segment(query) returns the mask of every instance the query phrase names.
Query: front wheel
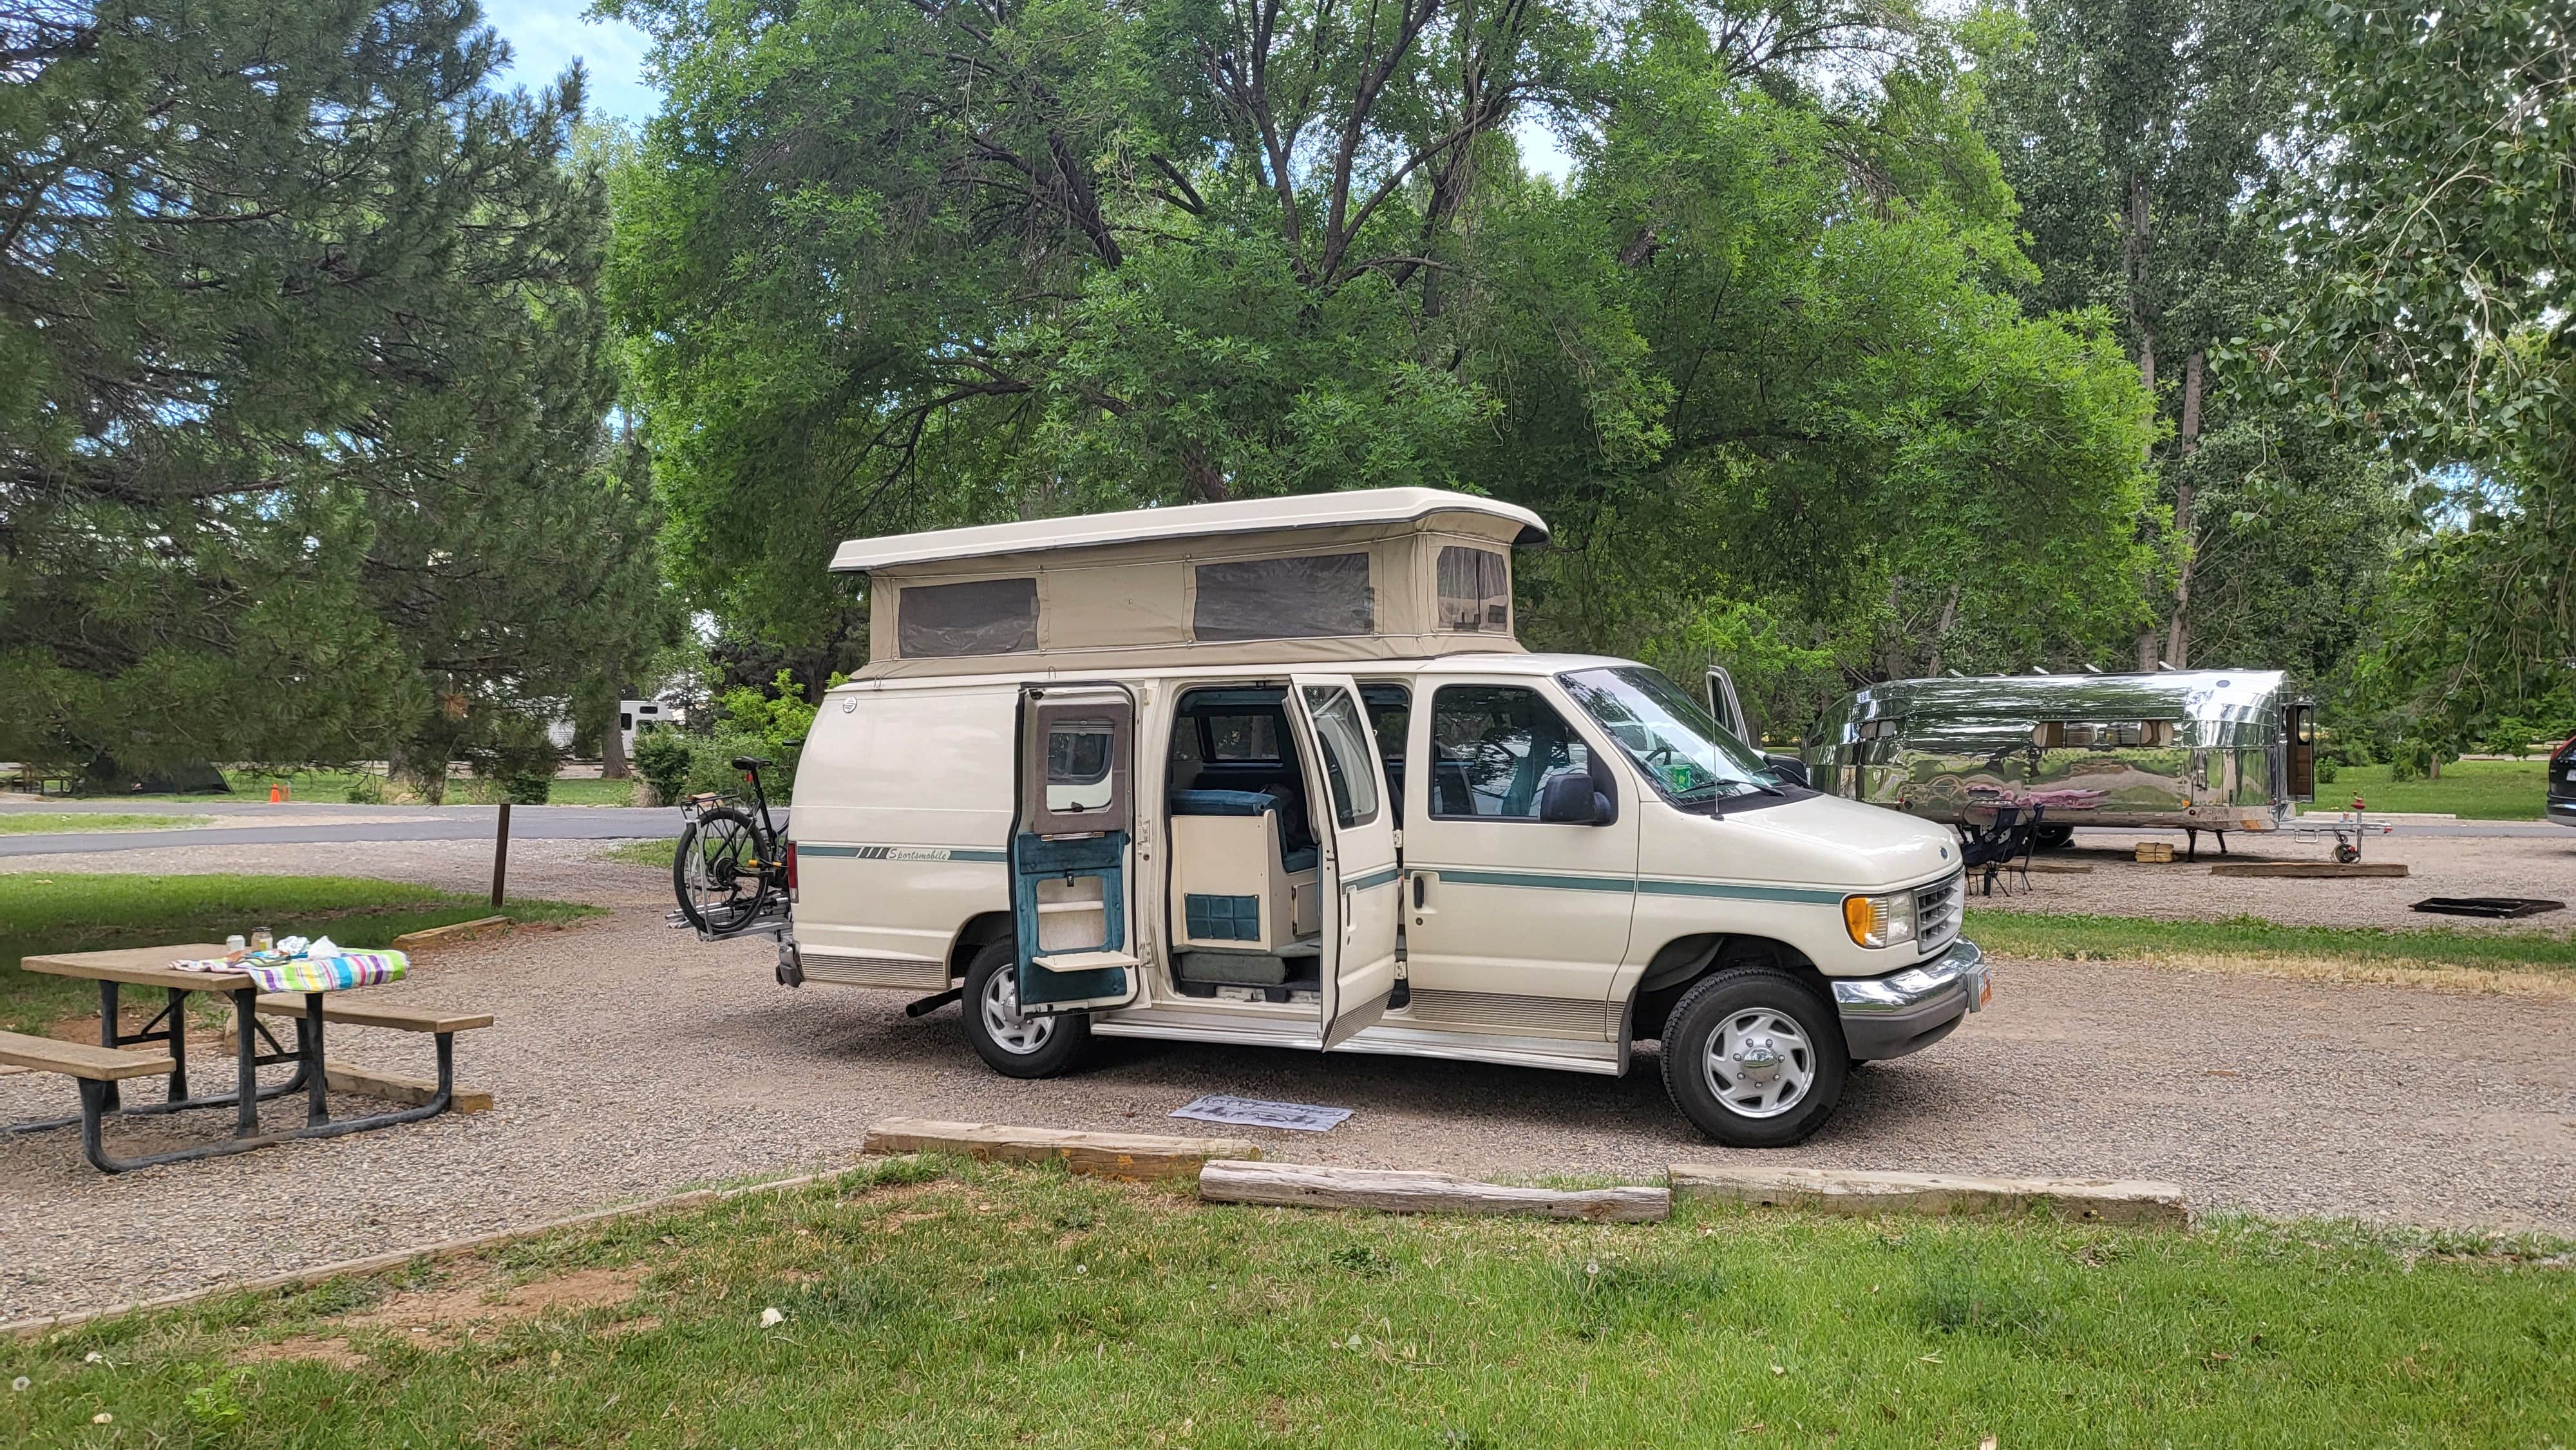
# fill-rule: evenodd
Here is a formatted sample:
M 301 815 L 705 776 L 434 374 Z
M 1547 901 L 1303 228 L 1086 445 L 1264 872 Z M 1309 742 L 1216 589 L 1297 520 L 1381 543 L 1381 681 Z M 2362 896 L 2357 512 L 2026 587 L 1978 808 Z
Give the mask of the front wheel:
M 1046 1078 L 1074 1069 L 1088 1047 L 1090 1032 L 1087 1016 L 1079 1012 L 1024 1016 L 1019 1007 L 1016 957 L 1009 941 L 988 944 L 970 961 L 961 995 L 966 1036 L 976 1052 L 994 1071 L 1017 1078 Z
M 1742 968 L 1716 973 L 1695 985 L 1675 1006 L 1662 1037 L 1662 1068 L 1668 1092 L 1681 1112 L 1712 1139 L 1731 1147 L 1786 1147 L 1803 1141 L 1824 1125 L 1838 1104 L 1851 1064 L 1838 1017 L 1829 1004 L 1797 979 L 1765 968 Z

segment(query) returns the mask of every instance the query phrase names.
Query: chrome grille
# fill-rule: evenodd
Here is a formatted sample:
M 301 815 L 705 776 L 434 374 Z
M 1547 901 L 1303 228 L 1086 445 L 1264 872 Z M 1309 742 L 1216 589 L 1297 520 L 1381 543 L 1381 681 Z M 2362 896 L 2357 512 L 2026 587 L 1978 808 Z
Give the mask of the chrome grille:
M 1959 935 L 1964 907 L 1964 877 L 1964 873 L 1916 891 L 1917 937 L 1922 955 L 1932 955 L 1947 948 Z

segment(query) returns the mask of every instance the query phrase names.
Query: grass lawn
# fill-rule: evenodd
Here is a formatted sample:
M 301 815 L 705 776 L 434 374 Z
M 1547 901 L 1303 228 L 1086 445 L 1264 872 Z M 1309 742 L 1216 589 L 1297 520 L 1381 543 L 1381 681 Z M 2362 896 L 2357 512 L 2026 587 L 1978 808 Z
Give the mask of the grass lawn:
M 392 1445 L 1303 1446 L 1806 1446 L 2343 1445 L 2538 1446 L 2576 1439 L 2565 1369 L 2576 1346 L 2576 1286 L 2561 1244 L 2482 1245 L 2474 1256 L 2330 1225 L 2230 1221 L 2187 1233 L 1692 1209 L 1652 1227 L 1425 1218 L 1202 1206 L 1175 1188 L 1115 1185 L 1044 1170 L 897 1158 L 829 1183 L 517 1245 L 488 1258 L 150 1313 L 0 1346 L 0 1376 L 28 1386 L 0 1396 L 0 1443 L 364 1447 Z
M 672 868 L 677 846 L 676 838 L 631 841 L 622 843 L 602 853 L 602 858 L 636 865 L 657 868 L 667 872 Z
M 0 812 L 0 834 L 25 834 L 186 828 L 205 824 L 212 818 L 200 815 L 161 815 L 20 811 Z
M 102 802 L 159 804 L 234 801 L 265 801 L 270 784 L 285 784 L 295 803 L 342 803 L 358 773 L 346 771 L 308 771 L 262 772 L 229 769 L 225 774 L 233 787 L 232 794 L 198 793 L 99 797 Z M 637 781 L 561 778 L 553 782 L 548 803 L 566 805 L 632 806 Z M 496 804 L 503 798 L 500 783 L 469 778 L 451 779 L 444 802 L 448 804 Z
M 2238 968 L 2278 974 L 2487 987 L 2576 997 L 2576 939 L 2539 930 L 2496 930 L 2340 928 L 2286 925 L 2248 916 L 2213 922 L 1969 909 L 1964 933 L 1988 953 L 2039 959 L 2143 961 L 2198 968 Z
M 328 934 L 345 947 L 380 947 L 406 932 L 492 914 L 487 898 L 380 880 L 340 877 L 49 873 L 0 874 L 0 1029 L 35 1032 L 66 1016 L 98 1012 L 94 983 L 25 973 L 17 965 L 24 955 L 211 941 L 266 925 L 279 936 Z M 548 900 L 511 900 L 503 910 L 521 921 L 560 922 L 601 914 L 598 907 Z
M 2340 767 L 2334 782 L 2318 781 L 2313 810 L 2343 810 L 2356 792 L 2362 795 L 2371 811 L 2452 813 L 2464 819 L 2536 820 L 2545 818 L 2546 760 L 2535 758 L 2521 761 L 2460 760 L 2444 765 L 2441 780 L 2390 781 L 2390 766 Z

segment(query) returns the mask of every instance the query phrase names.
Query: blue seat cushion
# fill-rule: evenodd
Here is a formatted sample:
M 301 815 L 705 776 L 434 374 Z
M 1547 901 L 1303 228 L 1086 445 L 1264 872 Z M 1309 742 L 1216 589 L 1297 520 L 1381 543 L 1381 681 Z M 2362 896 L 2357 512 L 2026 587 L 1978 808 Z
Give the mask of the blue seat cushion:
M 1274 797 L 1260 792 L 1225 790 L 1176 790 L 1169 793 L 1168 808 L 1171 815 L 1226 816 L 1251 817 L 1276 809 L 1279 803 Z
M 1306 847 L 1297 850 L 1283 852 L 1282 869 L 1288 873 L 1295 874 L 1317 869 L 1319 864 L 1319 850 L 1315 847 Z

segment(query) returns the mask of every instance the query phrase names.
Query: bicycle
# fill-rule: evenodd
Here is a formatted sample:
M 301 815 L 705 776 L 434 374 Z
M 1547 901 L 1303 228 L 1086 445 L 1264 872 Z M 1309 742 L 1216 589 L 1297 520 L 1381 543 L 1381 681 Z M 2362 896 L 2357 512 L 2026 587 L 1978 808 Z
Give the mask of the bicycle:
M 750 785 L 757 816 L 713 792 L 693 797 L 683 806 L 687 821 L 675 852 L 673 876 L 681 917 L 705 939 L 714 940 L 784 924 L 789 909 L 789 864 L 758 773 L 770 761 L 745 755 L 730 762 Z

